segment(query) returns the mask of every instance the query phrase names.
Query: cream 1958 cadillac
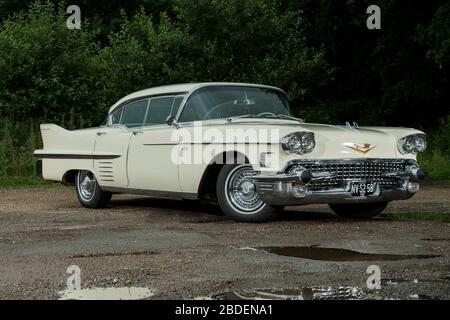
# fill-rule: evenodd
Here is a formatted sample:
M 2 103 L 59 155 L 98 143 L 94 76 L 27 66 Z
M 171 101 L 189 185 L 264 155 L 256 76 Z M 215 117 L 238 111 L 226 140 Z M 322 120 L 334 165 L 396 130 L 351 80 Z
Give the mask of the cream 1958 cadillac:
M 46 179 L 75 185 L 76 194 L 81 204 L 89 208 L 98 208 L 108 203 L 113 193 L 124 193 L 181 199 L 197 199 L 218 204 L 224 213 L 237 221 L 260 222 L 272 219 L 286 206 L 309 204 L 328 204 L 335 213 L 346 218 L 370 218 L 382 212 L 389 201 L 411 198 L 419 189 L 419 180 L 424 179 L 424 171 L 417 165 L 416 154 L 426 149 L 425 133 L 414 129 L 385 127 L 360 127 L 356 124 L 334 125 L 307 123 L 291 115 L 286 94 L 279 88 L 261 85 L 233 83 L 197 83 L 162 86 L 133 93 L 121 99 L 111 107 L 103 124 L 96 128 L 69 131 L 54 124 L 41 124 L 43 149 L 34 151 L 35 156 L 42 160 L 42 176 Z

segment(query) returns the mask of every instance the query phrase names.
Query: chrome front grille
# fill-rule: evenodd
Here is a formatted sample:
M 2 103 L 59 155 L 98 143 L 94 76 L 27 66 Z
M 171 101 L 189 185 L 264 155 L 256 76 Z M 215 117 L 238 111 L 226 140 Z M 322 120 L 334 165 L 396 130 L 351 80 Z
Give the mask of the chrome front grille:
M 370 159 L 356 160 L 350 159 L 348 160 L 299 160 L 289 164 L 286 168 L 286 173 L 292 173 L 300 166 L 310 170 L 315 177 L 309 185 L 309 190 L 327 190 L 331 189 L 342 188 L 346 186 L 347 181 L 352 180 L 364 180 L 379 183 L 382 189 L 391 189 L 398 188 L 402 182 L 398 177 L 389 177 L 385 174 L 403 172 L 411 160 L 393 159 Z M 320 172 L 324 177 L 318 178 Z

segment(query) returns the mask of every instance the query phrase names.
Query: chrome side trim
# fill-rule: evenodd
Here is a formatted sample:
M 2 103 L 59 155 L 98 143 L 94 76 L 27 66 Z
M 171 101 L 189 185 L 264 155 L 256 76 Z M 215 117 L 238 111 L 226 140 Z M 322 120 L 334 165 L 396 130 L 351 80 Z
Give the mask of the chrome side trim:
M 119 187 L 105 186 L 101 186 L 101 189 L 105 191 L 116 193 L 132 194 L 139 195 L 143 195 L 152 197 L 156 197 L 174 199 L 186 199 L 195 200 L 199 198 L 196 193 L 175 192 L 169 191 L 151 190 L 141 189 L 129 188 Z
M 35 157 L 39 159 L 91 159 L 89 160 L 96 159 L 94 160 L 103 159 L 115 159 L 121 157 L 121 155 L 106 155 L 84 154 L 68 154 L 46 153 L 42 153 L 40 154 L 34 154 L 34 158 Z
M 144 143 L 143 145 L 147 146 L 158 145 L 178 145 L 176 144 L 183 145 L 279 145 L 279 143 L 277 142 L 211 142 L 205 141 L 207 142 L 179 142 L 181 143 L 176 142 L 172 142 L 152 143 Z

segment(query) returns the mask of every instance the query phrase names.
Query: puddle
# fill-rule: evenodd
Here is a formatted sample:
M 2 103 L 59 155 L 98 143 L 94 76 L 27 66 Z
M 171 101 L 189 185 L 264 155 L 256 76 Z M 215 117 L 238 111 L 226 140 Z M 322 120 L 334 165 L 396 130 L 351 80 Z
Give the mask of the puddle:
M 112 288 L 95 288 L 75 290 L 69 290 L 59 291 L 58 294 L 60 296 L 59 300 L 138 300 L 152 297 L 154 294 L 154 290 L 146 288 L 140 287 L 126 287 L 116 288 L 110 287 Z
M 271 253 L 284 256 L 303 258 L 313 260 L 336 261 L 393 261 L 409 259 L 420 259 L 440 257 L 439 255 L 408 255 L 386 254 L 377 254 L 365 253 L 351 250 L 336 248 L 307 247 L 295 246 L 286 246 L 284 247 L 259 247 L 258 249 Z
M 363 299 L 364 295 L 364 291 L 360 288 L 356 287 L 343 286 L 341 287 L 316 287 L 297 289 L 267 289 L 253 290 L 229 291 L 212 296 L 212 299 L 227 300 L 325 300 L 329 299 L 336 300 L 348 300 Z

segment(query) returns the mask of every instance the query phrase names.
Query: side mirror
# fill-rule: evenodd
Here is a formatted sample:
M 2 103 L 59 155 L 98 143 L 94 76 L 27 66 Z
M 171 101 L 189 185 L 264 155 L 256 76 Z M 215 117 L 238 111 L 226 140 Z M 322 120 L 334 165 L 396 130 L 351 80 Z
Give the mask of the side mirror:
M 176 120 L 175 116 L 171 115 L 170 115 L 166 118 L 166 122 L 169 126 L 173 125 L 176 125 Z
M 107 117 L 107 121 L 106 125 L 109 126 L 111 126 L 113 123 L 113 117 L 110 113 Z

